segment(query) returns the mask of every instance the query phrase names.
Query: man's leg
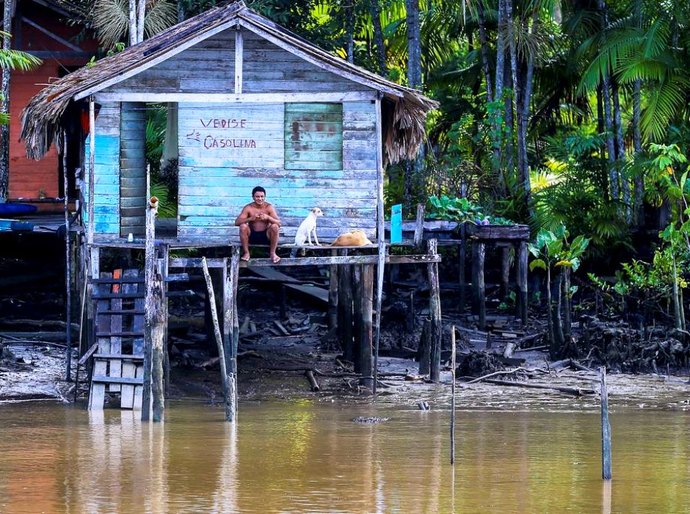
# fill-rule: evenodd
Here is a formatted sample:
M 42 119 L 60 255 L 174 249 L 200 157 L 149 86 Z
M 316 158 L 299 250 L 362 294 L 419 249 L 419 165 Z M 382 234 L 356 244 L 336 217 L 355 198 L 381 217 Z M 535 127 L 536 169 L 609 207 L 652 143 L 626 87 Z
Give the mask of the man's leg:
M 242 224 L 239 231 L 240 239 L 242 250 L 241 260 L 247 261 L 250 259 L 249 246 L 249 242 L 250 228 L 248 224 Z
M 271 224 L 267 229 L 267 236 L 269 240 L 270 253 L 270 257 L 274 263 L 280 262 L 280 257 L 277 256 L 276 251 L 279 239 L 279 226 L 275 224 Z

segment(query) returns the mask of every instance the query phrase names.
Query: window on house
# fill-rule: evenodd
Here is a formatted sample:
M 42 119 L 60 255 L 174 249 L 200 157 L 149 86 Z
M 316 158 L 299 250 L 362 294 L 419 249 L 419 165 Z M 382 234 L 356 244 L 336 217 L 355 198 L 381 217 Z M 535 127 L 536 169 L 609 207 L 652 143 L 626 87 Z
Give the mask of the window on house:
M 343 166 L 343 108 L 341 103 L 286 103 L 285 108 L 285 169 L 292 170 L 300 169 L 317 170 L 341 170 Z

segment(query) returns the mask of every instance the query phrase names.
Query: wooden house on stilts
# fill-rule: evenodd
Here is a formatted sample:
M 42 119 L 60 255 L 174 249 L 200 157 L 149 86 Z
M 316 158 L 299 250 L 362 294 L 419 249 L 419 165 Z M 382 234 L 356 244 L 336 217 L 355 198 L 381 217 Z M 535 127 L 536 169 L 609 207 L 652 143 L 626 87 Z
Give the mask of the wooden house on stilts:
M 179 267 L 217 267 L 223 275 L 218 328 L 228 419 L 234 419 L 234 386 L 238 332 L 236 297 L 239 267 L 322 265 L 332 269 L 356 267 L 361 280 L 362 383 L 375 389 L 375 345 L 372 313 L 379 312 L 385 262 L 416 262 L 435 270 L 439 259 L 434 250 L 419 255 L 393 256 L 386 253 L 383 204 L 384 166 L 415 155 L 424 137 L 424 117 L 436 104 L 415 90 L 408 89 L 337 58 L 236 2 L 198 15 L 121 52 L 72 73 L 41 90 L 23 112 L 22 134 L 29 157 L 41 158 L 52 144 L 65 149 L 67 117 L 75 105 L 89 113 L 81 143 L 79 181 L 81 185 L 80 224 L 74 232 L 83 285 L 91 307 L 91 354 L 81 357 L 95 359 L 90 408 L 101 408 L 104 389 L 120 391 L 123 406 L 141 407 L 145 419 L 152 404 L 154 420 L 162 417 L 162 375 L 165 359 L 165 285 Z M 283 258 L 279 264 L 259 258 L 240 263 L 236 218 L 257 184 L 265 187 L 282 220 L 281 238 L 290 243 L 300 222 L 312 207 L 321 206 L 324 216 L 319 219 L 319 239 L 326 244 L 348 229 L 362 229 L 373 242 L 369 251 L 349 256 L 346 250 L 326 250 L 304 258 Z M 167 112 L 165 161 L 177 165 L 177 217 L 167 223 L 155 217 L 146 162 L 147 110 L 154 108 Z M 102 268 L 101 255 L 106 250 L 146 248 L 145 278 L 120 276 Z M 170 258 L 170 249 L 214 249 L 214 259 Z M 440 308 L 437 301 L 432 311 L 440 341 Z

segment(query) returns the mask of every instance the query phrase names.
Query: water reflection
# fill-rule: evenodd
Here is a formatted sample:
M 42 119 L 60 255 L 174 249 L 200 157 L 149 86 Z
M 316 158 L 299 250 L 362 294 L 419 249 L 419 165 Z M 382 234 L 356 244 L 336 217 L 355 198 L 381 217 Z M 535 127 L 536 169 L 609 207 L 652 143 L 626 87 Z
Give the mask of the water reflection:
M 601 481 L 599 417 L 596 413 L 458 411 L 456 430 L 456 465 L 450 466 L 449 413 L 302 402 L 290 404 L 246 404 L 238 425 L 224 424 L 222 409 L 202 404 L 170 404 L 164 424 L 142 423 L 135 412 L 112 410 L 100 412 L 56 405 L 0 406 L 0 512 L 143 512 L 154 513 L 177 512 L 376 512 L 448 513 L 453 512 L 690 512 L 687 422 L 690 415 L 676 412 L 617 412 L 613 417 L 613 483 Z M 362 426 L 351 421 L 355 416 L 389 416 L 388 423 Z

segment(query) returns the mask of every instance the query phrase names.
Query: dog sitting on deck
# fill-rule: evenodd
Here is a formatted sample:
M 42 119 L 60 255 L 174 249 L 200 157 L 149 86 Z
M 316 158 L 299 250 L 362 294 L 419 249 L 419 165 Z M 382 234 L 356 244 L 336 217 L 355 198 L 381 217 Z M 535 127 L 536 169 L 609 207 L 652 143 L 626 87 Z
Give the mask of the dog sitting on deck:
M 313 207 L 310 211 L 306 218 L 301 223 L 297 230 L 294 241 L 294 246 L 292 249 L 290 257 L 295 259 L 299 248 L 305 245 L 306 241 L 310 247 L 312 244 L 312 236 L 313 234 L 314 241 L 317 246 L 320 246 L 317 236 L 316 227 L 318 217 L 323 216 L 322 210 L 317 207 Z

